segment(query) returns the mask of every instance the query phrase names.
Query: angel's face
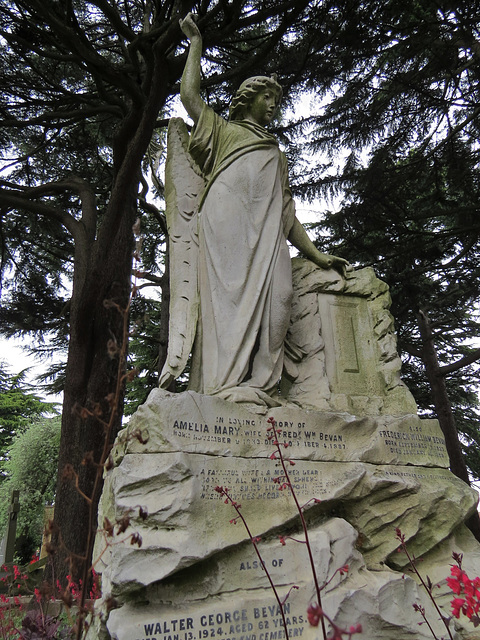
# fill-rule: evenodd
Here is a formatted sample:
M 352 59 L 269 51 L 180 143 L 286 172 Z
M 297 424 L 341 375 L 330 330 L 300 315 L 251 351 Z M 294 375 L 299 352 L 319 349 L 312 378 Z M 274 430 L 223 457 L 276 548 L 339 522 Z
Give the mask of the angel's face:
M 273 118 L 277 105 L 277 97 L 274 91 L 267 87 L 261 89 L 255 96 L 250 104 L 246 109 L 245 115 L 245 119 L 250 120 L 262 126 L 265 126 L 269 124 Z

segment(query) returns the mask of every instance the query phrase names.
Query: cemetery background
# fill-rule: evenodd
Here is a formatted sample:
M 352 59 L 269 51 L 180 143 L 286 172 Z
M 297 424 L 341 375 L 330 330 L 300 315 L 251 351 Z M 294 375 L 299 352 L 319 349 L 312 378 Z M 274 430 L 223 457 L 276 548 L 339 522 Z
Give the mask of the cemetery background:
M 430 183 L 439 189 L 434 194 L 429 204 L 441 201 L 441 207 L 431 209 L 440 214 L 439 219 L 435 218 L 435 224 L 438 224 L 441 229 L 440 237 L 443 239 L 448 236 L 452 239 L 452 244 L 447 247 L 442 243 L 438 243 L 435 246 L 429 245 L 431 250 L 428 255 L 428 260 L 436 256 L 449 256 L 451 259 L 449 264 L 451 268 L 457 266 L 460 268 L 454 273 L 450 272 L 448 276 L 450 285 L 442 283 L 443 293 L 447 292 L 451 301 L 457 299 L 460 305 L 456 310 L 449 307 L 449 321 L 452 317 L 463 318 L 459 329 L 454 329 L 452 333 L 464 332 L 464 334 L 475 330 L 475 318 L 470 317 L 468 318 L 462 313 L 465 309 L 469 310 L 469 304 L 472 299 L 478 298 L 475 281 L 478 283 L 478 278 L 476 277 L 475 264 L 477 248 L 475 237 L 477 226 L 474 215 L 477 189 L 476 176 L 475 172 L 471 170 L 475 165 L 475 151 L 468 148 L 468 138 L 462 137 L 462 132 L 468 132 L 469 125 L 474 129 L 476 125 L 476 119 L 475 114 L 472 110 L 468 95 L 474 95 L 465 89 L 465 82 L 474 84 L 476 76 L 464 71 L 464 67 L 462 65 L 455 67 L 455 61 L 461 59 L 467 59 L 475 61 L 477 55 L 473 52 L 472 41 L 465 41 L 460 44 L 452 45 L 452 40 L 447 37 L 440 39 L 445 51 L 449 51 L 449 55 L 445 55 L 442 63 L 439 67 L 434 65 L 427 66 L 422 77 L 423 80 L 428 73 L 430 78 L 436 76 L 445 79 L 446 87 L 451 87 L 454 83 L 450 84 L 449 78 L 455 77 L 460 79 L 460 85 L 461 96 L 464 100 L 463 107 L 463 112 L 460 108 L 457 115 L 459 123 L 463 123 L 465 127 L 454 130 L 449 129 L 453 137 L 448 140 L 456 139 L 457 145 L 450 145 L 444 154 L 440 153 L 441 147 L 441 128 L 439 131 L 438 136 L 432 148 L 425 151 L 425 155 L 422 155 L 424 150 L 422 147 L 421 151 L 421 156 L 418 160 L 423 162 L 414 166 L 431 167 L 436 176 L 448 174 L 449 183 L 444 187 L 441 180 L 434 180 Z M 425 20 L 425 14 L 417 15 L 414 7 L 408 7 L 407 11 L 401 15 L 399 20 L 395 23 L 397 27 L 398 31 L 403 34 L 396 44 L 393 37 L 393 46 L 397 47 L 397 54 L 396 59 L 403 59 L 402 56 L 407 49 L 410 57 L 413 49 L 420 44 L 419 50 L 425 53 L 425 42 L 439 42 L 439 40 L 428 36 L 432 24 L 439 25 L 444 29 L 444 33 L 448 33 L 455 30 L 455 25 L 461 24 L 466 31 L 472 33 L 470 28 L 471 22 L 471 15 L 468 7 L 462 5 L 458 11 L 458 15 L 455 16 L 455 20 L 451 20 L 451 14 L 445 12 L 438 14 L 434 14 L 438 20 Z M 363 6 L 361 15 L 356 15 L 355 9 L 352 8 L 351 13 L 345 16 L 341 16 L 339 23 L 339 38 L 338 42 L 340 43 L 342 38 L 349 43 L 348 51 L 351 52 L 362 50 L 362 55 L 367 53 L 363 48 L 363 43 L 367 42 L 372 44 L 372 48 L 370 51 L 381 51 L 381 47 L 377 47 L 378 43 L 374 38 L 370 41 L 368 36 L 377 34 L 372 32 L 373 25 L 391 24 L 389 13 L 392 9 L 392 5 L 388 2 L 380 7 L 368 6 L 366 2 Z M 21 245 L 24 239 L 23 237 L 17 234 L 18 229 L 28 228 L 21 224 L 28 218 L 30 222 L 29 214 L 26 214 L 22 207 L 32 207 L 34 211 L 39 201 L 41 203 L 49 199 L 54 199 L 55 195 L 37 197 L 36 193 L 24 194 L 20 202 L 15 200 L 15 206 L 20 208 L 14 208 L 13 213 L 21 212 L 20 218 L 14 219 L 13 214 L 11 218 L 2 219 L 2 225 L 12 225 L 6 231 L 6 236 L 11 242 L 12 251 L 22 251 Z M 395 279 L 398 269 L 398 264 L 405 264 L 399 261 L 399 246 L 403 250 L 406 245 L 410 247 L 409 242 L 405 243 L 392 243 L 390 246 L 394 249 L 392 257 L 393 267 L 390 277 L 393 278 L 395 286 L 391 289 L 395 294 L 399 294 L 397 299 L 402 301 L 402 293 L 406 291 L 411 291 L 412 287 L 411 284 L 415 276 L 421 276 L 425 275 L 426 266 L 425 262 L 418 264 L 420 254 L 418 253 L 410 263 L 404 274 L 402 279 L 398 283 Z M 339 50 L 333 46 L 331 56 L 326 51 L 315 51 L 315 55 L 309 61 L 309 65 L 315 67 L 318 72 L 329 68 L 335 71 L 338 80 L 343 82 L 346 77 L 342 73 L 348 69 L 349 60 L 338 56 Z M 35 216 L 33 216 L 34 222 L 32 225 L 33 233 L 27 234 L 29 243 L 37 233 L 39 238 L 43 239 L 40 245 L 47 246 L 52 246 L 52 238 L 59 241 L 59 246 L 61 246 L 61 252 L 65 252 L 65 255 L 69 254 L 72 246 L 65 242 L 65 236 L 60 231 L 60 227 L 54 223 L 42 227 L 35 223 Z M 406 147 L 402 147 L 397 144 L 402 135 L 396 136 L 392 136 L 393 145 L 390 150 L 390 154 L 388 157 L 389 162 L 384 165 L 390 169 L 389 174 L 395 176 L 402 175 L 402 159 L 410 153 L 405 151 Z M 59 333 L 60 337 L 65 335 L 65 326 L 64 321 L 52 322 L 53 317 L 57 318 L 60 316 L 55 316 L 59 308 L 63 308 L 63 301 L 56 299 L 55 312 L 53 315 L 49 313 L 46 305 L 48 296 L 40 295 L 36 302 L 38 308 L 42 307 L 44 313 L 44 318 L 49 318 L 50 323 L 50 328 L 54 325 L 59 327 Z M 418 228 L 418 221 L 411 211 L 405 211 L 407 217 L 401 219 L 401 223 L 396 227 L 391 227 L 395 229 L 395 234 L 398 234 L 397 239 L 401 237 L 400 233 L 406 224 L 408 231 L 407 236 L 410 240 L 415 232 L 424 230 Z M 458 399 L 459 415 L 468 413 L 462 410 L 466 408 L 470 409 L 474 405 L 467 393 L 462 394 L 462 389 L 468 389 L 468 377 L 473 378 L 470 372 L 467 377 L 467 385 L 462 387 L 463 381 L 457 388 L 457 392 L 460 388 L 460 391 L 455 398 Z M 39 25 L 43 24 L 42 20 L 46 16 L 47 21 L 53 17 L 48 15 L 48 8 L 34 7 L 33 6 L 29 9 L 34 12 L 37 11 L 36 17 L 32 21 L 32 25 Z M 37 277 L 41 270 L 43 276 L 49 270 L 52 265 L 45 256 L 41 257 L 41 251 L 36 262 L 37 268 Z M 318 29 L 314 26 L 313 19 L 317 19 L 319 13 L 328 8 L 315 4 L 309 3 L 311 12 L 308 18 L 312 19 L 312 33 L 318 33 Z M 14 192 L 12 197 L 20 197 L 15 188 L 5 184 L 2 193 L 2 201 L 6 206 L 11 207 L 12 199 L 11 201 L 12 193 L 6 193 L 9 189 Z M 315 189 L 315 176 L 312 171 L 312 175 L 307 176 L 312 179 L 308 181 L 299 180 L 297 186 L 298 192 L 311 190 Z M 354 170 L 354 157 L 349 165 L 347 173 L 344 177 L 331 177 L 327 178 L 323 185 L 332 183 L 332 179 L 337 184 L 342 183 L 344 178 L 350 178 L 352 174 L 352 164 Z M 364 207 L 363 211 L 365 215 L 357 216 L 349 220 L 349 224 L 346 229 L 341 230 L 344 232 L 352 230 L 349 225 L 358 221 L 359 226 L 363 225 L 368 217 L 368 207 Z M 390 213 L 395 218 L 399 212 L 394 202 L 387 201 L 383 200 L 383 209 L 382 214 Z M 12 330 L 17 331 L 19 326 L 9 320 L 11 317 L 2 316 L 2 329 L 5 328 L 7 332 Z M 375 117 L 368 123 L 358 121 L 358 125 L 366 128 L 371 127 L 373 131 L 378 125 L 382 125 L 382 119 Z M 346 137 L 350 136 L 352 145 L 361 144 L 362 135 L 355 136 L 354 129 L 352 128 L 344 132 Z M 81 20 L 85 20 L 85 25 L 84 32 L 87 33 L 94 23 L 96 34 L 98 27 L 98 21 L 89 22 L 89 17 L 87 13 L 81 16 Z M 414 94 L 418 88 L 423 95 L 422 83 L 416 84 L 414 83 L 409 87 L 410 91 L 405 93 L 405 99 Z M 361 234 L 356 233 L 357 238 L 366 238 L 371 237 L 378 238 L 378 228 L 373 228 L 369 230 L 373 235 L 372 237 L 364 233 L 365 229 L 361 227 Z M 430 239 L 436 235 L 438 238 L 438 234 L 434 233 L 430 228 L 427 234 L 419 233 L 416 237 L 420 243 L 428 237 Z M 66 203 L 61 204 L 67 207 L 69 211 L 78 211 L 78 202 L 74 198 Z M 315 82 L 319 82 L 314 86 L 321 89 L 331 77 L 327 74 L 331 71 L 326 74 L 326 79 L 323 85 L 321 79 L 319 80 L 318 76 L 310 75 L 311 79 L 315 78 Z M 5 52 L 7 56 L 12 54 L 15 59 L 15 41 L 11 39 L 9 43 L 10 50 L 7 46 Z M 470 419 L 463 423 L 467 431 L 475 442 L 476 435 L 473 431 L 469 432 L 468 427 L 468 423 L 473 424 L 472 416 L 466 416 Z M 84 171 L 81 165 L 81 159 L 78 159 L 78 166 L 82 175 L 87 176 L 94 181 L 96 176 L 92 176 L 90 171 Z M 24 293 L 28 293 L 28 287 L 24 287 L 25 282 L 20 279 L 17 285 L 17 291 Z M 436 298 L 437 302 L 435 313 L 439 315 L 442 311 L 442 296 Z M 418 115 L 425 121 L 425 113 L 427 112 L 431 115 L 434 111 L 426 110 L 418 106 Z M 403 85 L 400 81 L 398 85 L 393 85 L 394 91 L 390 95 L 394 100 L 398 99 L 398 94 L 394 92 Z M 384 260 L 384 252 L 388 248 L 383 241 L 384 246 L 381 247 L 381 264 L 384 265 L 389 261 Z M 422 291 L 414 291 L 413 301 L 424 296 L 425 291 L 422 287 Z M 21 302 L 25 302 L 25 299 L 20 300 L 11 298 L 10 302 L 12 302 L 12 308 L 15 312 L 16 306 Z M 58 162 L 56 157 L 54 161 L 54 156 L 53 153 L 51 157 L 59 168 L 62 176 L 63 166 L 66 163 Z M 22 171 L 24 167 L 23 164 L 15 178 L 20 183 L 22 183 L 23 177 Z M 57 44 L 51 46 L 69 47 L 71 43 L 65 43 L 64 39 L 60 39 Z M 454 99 L 452 93 L 444 92 L 445 99 L 452 104 Z M 437 263 L 437 270 L 443 270 L 446 261 L 441 258 Z M 331 62 L 333 60 L 341 60 L 345 67 L 340 68 Z M 212 38 L 217 25 L 212 20 L 210 37 Z M 323 143 L 329 143 L 328 135 L 316 139 Z M 45 290 L 52 295 L 52 301 L 54 298 L 53 287 L 47 286 Z M 144 228 L 148 229 L 152 226 L 158 226 L 158 219 L 151 225 L 147 222 Z M 42 37 L 41 26 L 38 26 L 38 30 L 36 34 L 43 43 Z M 384 231 L 385 223 L 379 217 L 375 216 L 375 220 L 382 223 L 381 227 Z M 453 350 L 458 356 L 462 349 L 457 346 L 453 346 Z M 417 384 L 414 389 L 423 391 L 426 388 L 421 384 Z M 375 201 L 378 194 L 374 189 L 370 202 Z M 16 82 L 10 82 L 11 91 L 16 91 Z M 371 168 L 373 175 L 378 169 L 378 163 Z M 366 247 L 362 247 L 363 253 L 368 249 L 372 249 L 372 243 Z M 355 96 L 352 97 L 355 87 L 352 87 L 350 94 L 350 99 L 355 100 Z M 391 34 L 384 33 L 379 34 L 384 36 L 386 40 L 391 37 Z M 438 59 L 433 50 L 433 46 L 429 53 L 433 55 L 433 59 Z M 308 38 L 308 33 L 302 42 L 308 43 L 312 42 Z M 452 358 L 444 354 L 445 362 L 450 362 Z M 35 168 L 39 169 L 41 163 L 48 160 L 42 157 L 41 161 Z M 449 219 L 455 219 L 456 224 L 452 225 L 448 224 Z M 416 30 L 409 29 L 412 23 L 418 26 Z M 357 40 L 351 36 L 355 33 L 361 34 Z M 146 302 L 145 307 L 139 310 L 141 316 L 148 305 Z M 78 448 L 83 452 L 87 447 L 82 444 Z M 459 251 L 454 257 L 452 253 L 456 250 L 453 247 L 458 247 Z M 331 46 L 331 42 L 327 36 L 324 42 Z M 77 92 L 72 90 L 70 98 L 74 100 L 74 96 Z M 414 282 L 422 282 L 422 284 L 430 284 L 425 282 L 420 278 Z M 467 451 L 472 452 L 476 447 L 469 446 Z M 57 177 L 57 168 L 52 172 L 52 176 Z M 383 69 L 388 70 L 388 58 Z M 370 256 L 365 262 L 372 261 L 376 260 Z M 405 286 L 405 289 L 398 291 L 400 285 Z M 428 162 L 423 163 L 424 158 L 426 160 L 433 160 L 430 164 Z M 143 387 L 148 387 L 148 380 L 146 384 L 142 381 Z M 301 167 L 301 165 L 294 162 L 292 166 L 297 166 Z M 460 242 L 453 242 L 454 237 L 458 240 L 460 237 Z M 42 19 L 36 19 L 40 13 L 42 15 Z M 46 277 L 43 282 L 51 283 Z M 296 50 L 299 51 L 298 40 L 296 46 Z M 404 42 L 408 42 L 408 46 L 403 47 Z M 20 69 L 15 77 L 20 77 Z M 85 140 L 84 148 L 87 148 L 87 140 Z M 416 193 L 417 189 L 411 189 L 412 193 Z M 34 326 L 32 330 L 37 331 L 38 327 Z M 10 7 L 14 8 L 16 3 L 12 3 Z M 465 114 L 465 118 L 463 121 L 461 113 Z M 145 211 L 144 220 L 147 220 L 147 215 Z M 205 24 L 209 23 L 205 15 Z M 290 49 L 288 53 L 293 59 L 291 55 L 292 51 Z M 447 249 L 446 254 L 442 253 L 445 248 Z M 371 20 L 366 18 L 367 15 L 371 16 Z M 285 41 L 288 42 L 291 32 Z M 14 64 L 11 68 L 17 71 Z M 29 245 L 29 250 L 32 251 L 32 245 Z M 45 109 L 49 109 L 46 101 Z M 332 20 L 337 17 L 332 14 Z M 400 165 L 395 163 L 400 159 Z M 34 313 L 32 317 L 39 318 Z M 401 338 L 405 337 L 403 330 Z M 32 79 L 25 77 L 28 82 Z M 354 29 L 351 29 L 352 25 L 356 25 Z M 431 406 L 427 401 L 426 406 Z M 432 8 L 428 6 L 426 11 Z M 25 43 L 22 39 L 22 47 Z M 14 138 L 10 135 L 10 141 Z M 457 195 L 461 192 L 461 198 Z M 419 139 L 426 140 L 420 136 Z M 75 144 L 79 141 L 77 137 Z M 416 173 L 420 174 L 423 172 L 419 171 Z M 426 289 L 428 292 L 429 288 L 427 285 Z M 442 334 L 445 332 L 441 331 L 438 333 Z M 403 40 L 404 35 L 407 40 Z M 321 61 L 321 66 L 319 63 L 319 58 Z M 311 68 L 309 68 L 309 73 L 311 73 Z M 95 139 L 95 144 L 99 141 Z M 358 175 L 355 171 L 353 175 Z M 461 203 L 465 203 L 464 208 Z M 466 65 L 469 68 L 471 64 Z M 445 72 L 448 68 L 448 74 Z M 383 240 L 380 239 L 380 245 Z M 36 279 L 34 277 L 31 283 Z M 417 372 L 414 371 L 414 377 Z M 473 464 L 475 460 L 470 461 Z M 278 58 L 279 63 L 282 61 Z M 381 111 L 382 105 L 379 106 Z M 363 175 L 359 172 L 360 177 Z M 72 81 L 72 89 L 74 84 Z M 365 109 L 365 113 L 369 110 Z M 446 132 L 449 130 L 447 126 Z M 405 133 L 404 129 L 401 133 Z M 31 165 L 28 169 L 32 169 Z M 105 192 L 100 189 L 103 194 Z M 426 212 L 422 212 L 424 216 Z M 443 224 L 446 220 L 447 224 Z M 32 256 L 30 252 L 29 258 Z M 424 33 L 427 32 L 427 37 Z M 84 114 L 81 114 L 82 119 Z M 102 150 L 107 147 L 102 147 Z M 17 223 L 20 219 L 20 224 Z M 326 241 L 322 240 L 323 244 Z M 463 262 L 464 258 L 467 261 Z M 418 205 L 418 198 L 416 202 Z M 435 153 L 431 150 L 434 149 Z M 26 201 L 29 200 L 30 204 Z M 435 6 L 435 12 L 437 7 Z

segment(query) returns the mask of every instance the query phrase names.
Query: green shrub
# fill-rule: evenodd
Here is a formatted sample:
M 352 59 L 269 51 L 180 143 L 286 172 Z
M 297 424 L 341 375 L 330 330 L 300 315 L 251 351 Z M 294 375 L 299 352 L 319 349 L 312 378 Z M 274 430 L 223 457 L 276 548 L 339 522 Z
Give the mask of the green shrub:
M 52 504 L 54 500 L 57 471 L 61 421 L 59 417 L 40 419 L 34 422 L 23 432 L 16 436 L 9 451 L 9 457 L 5 464 L 6 478 L 0 483 L 0 530 L 6 528 L 9 507 L 13 490 L 20 490 L 20 508 L 17 524 L 17 555 L 20 563 L 28 562 L 41 543 L 45 505 Z

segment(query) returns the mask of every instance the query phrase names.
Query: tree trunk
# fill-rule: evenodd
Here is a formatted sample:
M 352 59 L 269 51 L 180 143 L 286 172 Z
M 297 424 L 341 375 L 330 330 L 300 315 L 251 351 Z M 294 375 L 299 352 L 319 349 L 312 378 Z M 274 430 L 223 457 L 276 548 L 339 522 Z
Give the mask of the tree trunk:
M 110 301 L 117 304 L 120 309 L 126 309 L 129 297 L 132 262 L 133 235 L 132 228 L 136 214 L 135 194 L 137 185 L 132 185 L 132 197 L 125 203 L 117 230 L 112 229 L 111 244 L 103 255 L 95 254 L 95 243 L 89 248 L 90 262 L 83 282 L 74 282 L 70 320 L 70 340 L 65 385 L 55 513 L 55 522 L 58 533 L 53 537 L 56 550 L 54 558 L 55 578 L 69 574 L 77 584 L 83 573 L 88 535 L 93 535 L 97 527 L 97 510 L 101 484 L 97 488 L 96 494 L 92 495 L 99 463 L 106 436 L 112 442 L 121 425 L 124 389 L 123 383 L 112 404 L 111 396 L 115 396 L 118 377 L 120 348 L 127 338 L 123 333 L 123 314 Z M 78 474 L 78 489 L 71 474 L 65 473 L 65 469 L 71 469 Z M 106 435 L 105 424 L 112 418 L 111 434 Z M 91 506 L 80 493 L 79 489 L 92 501 Z M 122 361 L 119 368 L 123 371 L 125 366 Z M 85 561 L 89 565 L 91 560 L 87 557 Z
M 102 473 L 97 479 L 97 471 L 106 439 L 111 444 L 121 426 L 124 395 L 124 381 L 117 387 L 125 369 L 124 357 L 120 357 L 120 349 L 128 337 L 128 330 L 124 332 L 124 320 L 130 292 L 133 246 L 133 227 L 136 217 L 141 163 L 151 138 L 159 111 L 169 94 L 168 71 L 163 57 L 154 53 L 148 78 L 142 87 L 145 91 L 145 102 L 130 111 L 120 125 L 113 141 L 114 173 L 109 203 L 97 227 L 89 230 L 90 236 L 84 243 L 75 242 L 75 269 L 70 318 L 70 340 L 65 383 L 55 514 L 55 530 L 52 540 L 55 551 L 53 566 L 46 578 L 63 579 L 68 573 L 74 581 L 84 580 L 91 563 L 91 543 L 97 527 L 97 510 L 102 484 Z M 65 465 L 78 475 L 78 489 L 71 471 L 68 478 L 64 473 Z M 111 430 L 106 434 L 105 425 L 111 419 Z
M 433 402 L 438 420 L 444 436 L 447 452 L 449 457 L 450 471 L 470 486 L 471 483 L 461 447 L 454 417 L 444 377 L 441 372 L 434 343 L 433 334 L 428 317 L 421 309 L 417 315 L 419 329 L 422 340 L 422 358 L 430 385 Z M 480 520 L 478 512 L 475 512 L 466 523 L 476 538 L 480 543 Z

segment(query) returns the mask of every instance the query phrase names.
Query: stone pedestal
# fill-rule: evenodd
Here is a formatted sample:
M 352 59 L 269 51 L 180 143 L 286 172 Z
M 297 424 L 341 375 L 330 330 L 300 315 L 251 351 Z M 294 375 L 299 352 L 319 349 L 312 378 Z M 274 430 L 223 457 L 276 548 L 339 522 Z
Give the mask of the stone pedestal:
M 267 418 L 225 401 L 188 392 L 178 395 L 155 390 L 119 437 L 114 450 L 115 466 L 107 475 L 100 513 L 112 522 L 128 512 L 133 530 L 142 536 L 143 545 L 115 544 L 105 549 L 103 536 L 97 542 L 96 555 L 104 554 L 97 568 L 103 572 L 103 591 L 117 598 L 121 606 L 110 613 L 107 624 L 110 635 L 121 640 L 199 640 L 203 638 L 267 640 L 284 637 L 277 606 L 244 527 L 229 522 L 236 514 L 214 490 L 217 485 L 228 487 L 233 498 L 242 504 L 242 511 L 254 536 L 261 536 L 260 551 L 282 596 L 294 585 L 299 586 L 287 601 L 292 636 L 320 637 L 306 622 L 306 609 L 314 594 L 305 545 L 289 540 L 283 547 L 278 536 L 301 537 L 298 514 L 288 490 L 280 491 L 272 479 L 281 473 L 278 463 L 270 459 L 273 448 L 266 439 Z M 422 559 L 421 569 L 440 582 L 439 597 L 447 605 L 450 594 L 445 584 L 452 550 L 465 552 L 466 569 L 477 576 L 480 569 L 479 548 L 462 523 L 476 505 L 476 495 L 448 471 L 443 439 L 436 422 L 415 416 L 357 418 L 347 414 L 307 411 L 285 406 L 268 411 L 282 430 L 279 439 L 288 443 L 287 455 L 295 463 L 290 472 L 293 485 L 302 504 L 314 497 L 321 501 L 305 508 L 320 582 L 325 582 L 341 565 L 350 564 L 347 577 L 336 576 L 325 591 L 324 606 L 339 624 L 363 623 L 364 633 L 358 638 L 390 638 L 395 627 L 413 638 L 428 638 L 428 630 L 420 627 L 411 607 L 415 602 L 430 606 L 412 578 L 404 576 L 405 557 L 397 552 L 396 526 L 407 536 L 410 551 Z M 150 514 L 145 521 L 139 517 L 140 506 Z
M 405 534 L 410 552 L 420 559 L 419 569 L 436 583 L 437 600 L 448 616 L 452 595 L 446 584 L 452 551 L 464 552 L 464 567 L 471 576 L 480 575 L 480 548 L 463 523 L 476 507 L 477 494 L 449 472 L 443 436 L 436 421 L 419 419 L 411 395 L 401 382 L 386 288 L 369 273 L 359 273 L 346 282 L 326 271 L 320 287 L 311 268 L 300 261 L 295 269 L 297 289 L 306 293 L 296 298 L 289 341 L 288 383 L 284 385 L 285 405 L 264 411 L 193 393 L 173 394 L 156 389 L 119 435 L 113 451 L 114 466 L 106 475 L 99 520 L 114 522 L 127 513 L 131 519 L 130 529 L 110 539 L 99 533 L 95 553 L 103 587 L 103 616 L 90 634 L 124 640 L 281 640 L 285 637 L 278 605 L 243 523 L 229 523 L 237 515 L 215 490 L 216 486 L 228 487 L 231 497 L 238 501 L 253 536 L 260 536 L 259 550 L 282 599 L 293 586 L 285 606 L 289 638 L 321 639 L 320 629 L 309 626 L 305 612 L 315 595 L 307 551 L 303 539 L 298 512 L 288 489 L 281 491 L 274 479 L 282 473 L 267 437 L 268 417 L 276 419 L 279 442 L 286 442 L 291 482 L 304 509 L 319 582 L 324 585 L 323 606 L 339 626 L 363 625 L 359 640 L 424 639 L 433 637 L 412 604 L 424 606 L 431 625 L 440 638 L 445 631 L 425 593 L 407 571 L 405 555 L 397 552 L 396 526 Z M 478 638 L 472 625 L 450 622 L 458 638 Z M 142 548 L 122 541 L 131 530 L 142 536 Z M 334 574 L 344 564 L 350 565 L 347 575 Z M 118 607 L 105 613 L 110 596 Z M 347 335 L 355 338 L 355 349 L 344 342 Z M 314 322 L 304 322 L 307 307 Z M 149 512 L 144 521 L 140 508 Z
M 293 258 L 292 263 L 294 291 L 291 320 L 286 342 L 285 365 L 286 374 L 282 382 L 282 392 L 289 401 L 304 409 L 340 411 L 356 415 L 409 415 L 418 412 L 413 397 L 400 378 L 401 361 L 397 353 L 393 319 L 389 311 L 391 300 L 387 285 L 376 277 L 373 268 L 366 268 L 350 272 L 345 279 L 333 270 L 321 270 L 308 260 Z

